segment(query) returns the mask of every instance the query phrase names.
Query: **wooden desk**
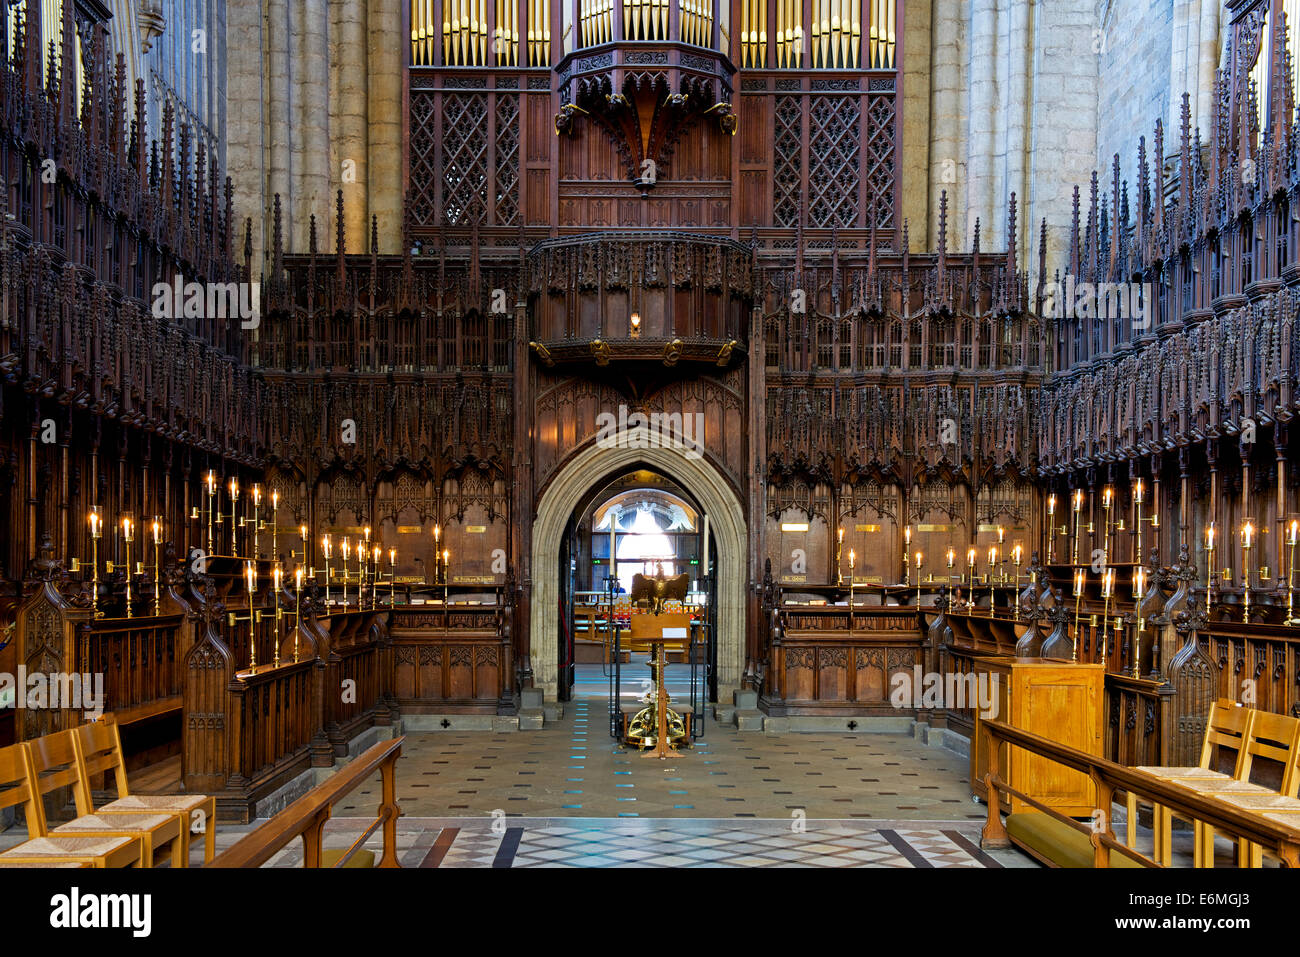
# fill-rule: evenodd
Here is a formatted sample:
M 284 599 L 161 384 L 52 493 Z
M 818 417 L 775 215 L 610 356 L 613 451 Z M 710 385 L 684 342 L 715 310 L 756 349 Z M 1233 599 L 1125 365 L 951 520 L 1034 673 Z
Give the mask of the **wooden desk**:
M 983 781 L 989 765 L 986 736 L 980 732 L 982 721 L 992 718 L 1099 758 L 1104 752 L 1104 666 L 1053 659 L 990 657 L 977 660 L 972 669 L 981 682 L 995 680 L 996 714 L 984 715 L 977 706 L 975 733 L 971 746 L 971 791 L 987 800 Z M 1004 745 L 999 763 L 1005 780 L 1013 788 L 1066 815 L 1086 818 L 1096 810 L 1095 786 L 1086 775 L 1019 748 Z M 1016 796 L 1003 796 L 1002 807 L 1011 814 L 1029 808 Z

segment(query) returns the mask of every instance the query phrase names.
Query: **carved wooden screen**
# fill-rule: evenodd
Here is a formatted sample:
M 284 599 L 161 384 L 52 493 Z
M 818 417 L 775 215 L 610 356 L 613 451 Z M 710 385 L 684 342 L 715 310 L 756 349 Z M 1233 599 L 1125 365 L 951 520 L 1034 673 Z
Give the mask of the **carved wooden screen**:
M 410 209 L 413 226 L 512 226 L 518 223 L 520 174 L 519 94 L 486 88 L 486 82 L 463 79 L 457 85 L 476 89 L 410 90 Z

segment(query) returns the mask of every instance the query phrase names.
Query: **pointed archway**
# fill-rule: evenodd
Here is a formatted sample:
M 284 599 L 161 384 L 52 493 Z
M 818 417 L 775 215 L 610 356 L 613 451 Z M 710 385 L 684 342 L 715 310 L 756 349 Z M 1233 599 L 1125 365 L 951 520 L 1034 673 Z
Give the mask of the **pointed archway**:
M 719 700 L 730 700 L 730 692 L 739 688 L 744 665 L 745 641 L 747 534 L 741 502 L 722 474 L 704 457 L 690 457 L 677 448 L 640 447 L 630 432 L 624 446 L 604 449 L 593 443 L 574 453 L 558 471 L 540 496 L 532 531 L 532 594 L 529 635 L 535 685 L 554 701 L 558 679 L 558 623 L 556 609 L 559 596 L 559 547 L 567 522 L 586 495 L 612 474 L 645 467 L 665 474 L 692 493 L 709 519 L 716 546 L 714 561 L 717 578 L 717 657 Z

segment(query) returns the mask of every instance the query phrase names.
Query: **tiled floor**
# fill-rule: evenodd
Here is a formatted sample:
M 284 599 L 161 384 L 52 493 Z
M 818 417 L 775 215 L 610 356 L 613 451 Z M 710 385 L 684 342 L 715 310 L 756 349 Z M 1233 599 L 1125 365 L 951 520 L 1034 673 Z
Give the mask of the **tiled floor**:
M 483 816 L 573 817 L 761 818 L 983 820 L 982 808 L 971 803 L 967 760 L 956 753 L 922 745 L 908 735 L 867 733 L 783 734 L 744 733 L 709 722 L 703 739 L 666 761 L 644 757 L 638 751 L 620 746 L 610 737 L 604 701 L 569 702 L 564 717 L 540 731 L 521 733 L 450 731 L 407 734 L 398 768 L 398 795 L 405 813 L 418 817 Z M 371 782 L 335 814 L 366 814 L 379 789 Z
M 970 823 L 889 821 L 861 822 L 806 820 L 797 825 L 785 821 L 677 820 L 561 818 L 479 819 L 416 819 L 403 817 L 398 832 L 399 861 L 403 867 L 529 868 L 534 867 L 940 867 L 991 868 L 1036 866 L 1017 851 L 980 851 L 979 826 Z M 336 820 L 327 827 L 326 847 L 347 847 L 357 826 Z M 276 868 L 301 866 L 301 849 L 291 846 L 268 864 Z M 366 846 L 379 854 L 380 843 L 373 839 Z

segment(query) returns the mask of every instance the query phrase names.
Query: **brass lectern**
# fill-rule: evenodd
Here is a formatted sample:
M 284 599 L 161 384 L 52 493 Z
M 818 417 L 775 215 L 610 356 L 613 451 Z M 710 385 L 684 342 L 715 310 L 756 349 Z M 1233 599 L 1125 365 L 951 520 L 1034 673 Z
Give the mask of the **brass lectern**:
M 648 698 L 649 705 L 629 720 L 625 737 L 628 743 L 647 750 L 642 756 L 665 758 L 674 750 L 689 744 L 689 729 L 682 715 L 668 707 L 669 699 L 665 686 L 665 671 L 668 650 L 688 651 L 691 620 L 689 613 L 651 615 L 632 615 L 630 621 L 629 650 L 636 653 L 647 652 L 651 655 L 649 663 L 655 690 Z

